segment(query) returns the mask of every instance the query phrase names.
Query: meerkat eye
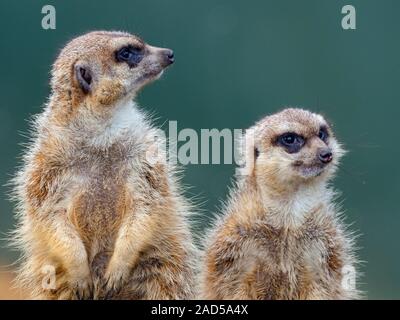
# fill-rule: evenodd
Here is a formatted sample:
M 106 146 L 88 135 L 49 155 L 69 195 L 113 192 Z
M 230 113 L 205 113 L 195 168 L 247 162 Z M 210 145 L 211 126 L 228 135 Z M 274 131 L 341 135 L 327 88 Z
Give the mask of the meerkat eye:
M 278 137 L 278 144 L 285 148 L 288 153 L 295 153 L 299 151 L 304 144 L 304 138 L 299 135 L 292 133 L 289 132 L 282 135 Z
M 130 45 L 119 49 L 116 53 L 116 60 L 119 62 L 127 62 L 130 67 L 137 66 L 143 58 L 143 49 L 139 47 L 134 47 Z
M 292 134 L 287 134 L 282 137 L 282 142 L 287 145 L 291 145 L 295 143 L 296 139 L 296 135 Z
M 121 49 L 118 55 L 118 58 L 121 60 L 127 61 L 131 57 L 132 53 L 129 49 L 130 48 L 125 48 Z
M 321 127 L 319 131 L 318 137 L 323 141 L 326 142 L 327 139 L 329 135 L 326 127 Z
M 258 147 L 254 148 L 254 156 L 256 160 L 259 156 L 260 154 L 260 153 L 259 149 L 257 148 Z

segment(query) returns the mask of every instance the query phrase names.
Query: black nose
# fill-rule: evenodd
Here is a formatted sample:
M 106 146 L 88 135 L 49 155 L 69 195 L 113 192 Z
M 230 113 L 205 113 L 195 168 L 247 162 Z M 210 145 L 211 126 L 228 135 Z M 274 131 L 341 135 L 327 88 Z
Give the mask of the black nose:
M 172 50 L 168 49 L 165 51 L 165 55 L 166 61 L 168 65 L 174 63 L 174 52 Z
M 320 151 L 318 156 L 320 161 L 325 164 L 326 164 L 332 161 L 333 157 L 332 153 L 330 149 L 325 149 Z

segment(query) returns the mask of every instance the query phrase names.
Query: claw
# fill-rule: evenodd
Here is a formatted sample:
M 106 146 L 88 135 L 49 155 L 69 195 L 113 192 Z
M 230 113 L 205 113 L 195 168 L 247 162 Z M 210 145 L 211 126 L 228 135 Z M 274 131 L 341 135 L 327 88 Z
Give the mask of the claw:
M 119 294 L 123 288 L 123 284 L 125 283 L 126 274 L 127 273 L 120 269 L 116 273 L 110 272 L 106 272 L 105 279 L 103 286 L 103 290 L 105 291 L 104 299 L 110 299 L 115 298 L 115 296 Z
M 94 295 L 93 284 L 91 280 L 84 279 L 82 280 L 78 280 L 72 285 L 73 295 L 77 300 L 81 300 L 92 299 L 93 295 Z

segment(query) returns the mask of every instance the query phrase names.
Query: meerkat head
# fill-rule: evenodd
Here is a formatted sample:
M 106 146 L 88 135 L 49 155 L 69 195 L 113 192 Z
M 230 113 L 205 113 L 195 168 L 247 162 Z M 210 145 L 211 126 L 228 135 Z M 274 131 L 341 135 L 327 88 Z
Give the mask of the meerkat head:
M 339 161 L 344 152 L 335 137 L 331 127 L 322 116 L 305 110 L 289 108 L 273 115 L 267 116 L 250 129 L 248 134 L 253 142 L 247 152 L 253 155 L 253 165 L 252 172 L 259 184 L 275 186 L 280 189 L 314 181 L 327 180 L 332 176 Z
M 133 98 L 137 91 L 150 82 L 160 77 L 164 69 L 174 62 L 173 50 L 155 47 L 148 44 L 138 37 L 127 33 L 119 32 L 112 32 L 98 31 L 89 33 L 74 39 L 62 50 L 53 67 L 51 84 L 53 93 L 65 100 L 72 101 L 72 106 L 83 105 L 101 111 L 125 98 Z

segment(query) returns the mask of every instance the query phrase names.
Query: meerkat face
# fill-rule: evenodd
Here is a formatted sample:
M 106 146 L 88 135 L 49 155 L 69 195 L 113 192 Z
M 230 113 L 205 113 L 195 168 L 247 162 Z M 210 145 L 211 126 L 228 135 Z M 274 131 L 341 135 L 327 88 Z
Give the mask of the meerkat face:
M 115 41 L 113 54 L 115 58 L 115 65 L 112 66 L 113 72 L 121 75 L 122 81 L 127 92 L 135 92 L 148 83 L 160 77 L 164 69 L 174 62 L 174 54 L 172 50 L 151 46 L 147 44 L 140 39 L 132 36 L 128 39 L 120 39 L 120 41 Z
M 256 125 L 254 132 L 254 152 L 255 164 L 254 169 L 258 180 L 262 183 L 275 183 L 283 185 L 298 182 L 303 182 L 318 179 L 327 179 L 332 176 L 338 163 L 343 151 L 334 136 L 332 129 L 322 116 L 300 109 L 285 109 L 284 111 L 265 118 Z
M 73 106 L 82 103 L 93 108 L 100 108 L 112 105 L 124 98 L 132 98 L 138 90 L 148 83 L 156 79 L 162 74 L 163 70 L 174 62 L 173 50 L 155 47 L 148 44 L 138 37 L 127 33 L 98 31 L 89 33 L 73 40 L 63 49 L 55 63 L 53 68 L 52 87 L 54 92 L 61 93 L 73 100 Z

